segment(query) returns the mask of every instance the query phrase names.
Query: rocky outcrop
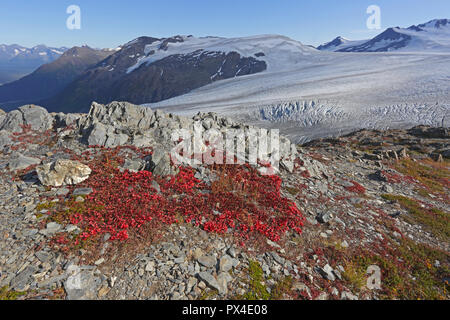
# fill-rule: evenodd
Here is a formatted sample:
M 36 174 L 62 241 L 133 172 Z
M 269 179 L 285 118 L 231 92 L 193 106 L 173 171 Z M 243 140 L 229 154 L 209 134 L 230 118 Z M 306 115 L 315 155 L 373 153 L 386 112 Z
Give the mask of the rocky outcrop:
M 450 138 L 450 131 L 446 128 L 436 128 L 425 126 L 417 126 L 407 131 L 409 134 L 417 137 L 424 138 L 429 138 L 446 139 Z
M 128 145 L 139 147 L 151 147 L 161 153 L 157 157 L 154 166 L 159 174 L 171 172 L 167 165 L 162 165 L 161 158 L 164 164 L 170 162 L 169 153 L 177 143 L 172 141 L 172 135 L 176 130 L 183 129 L 188 131 L 193 137 L 195 128 L 199 128 L 205 131 L 213 129 L 221 134 L 225 142 L 227 130 L 243 130 L 247 132 L 253 131 L 251 135 L 237 136 L 234 141 L 234 147 L 245 145 L 246 156 L 249 152 L 250 139 L 259 138 L 260 132 L 258 128 L 240 123 L 235 122 L 229 118 L 223 118 L 214 113 L 199 114 L 190 118 L 165 113 L 159 110 L 154 111 L 147 107 L 138 106 L 125 102 L 113 102 L 107 105 L 98 104 L 94 102 L 89 113 L 85 119 L 80 121 L 79 129 L 83 142 L 89 145 L 95 145 L 109 147 Z M 292 172 L 294 165 L 294 161 L 297 156 L 297 149 L 287 138 L 280 136 L 280 158 L 282 168 Z M 200 148 L 206 149 L 206 145 Z
M 114 147 L 122 145 L 134 145 L 133 141 L 143 137 L 145 131 L 149 131 L 156 120 L 154 112 L 149 108 L 136 106 L 126 102 L 114 102 L 106 106 L 94 102 L 89 113 L 84 121 L 80 125 L 81 133 L 85 142 L 90 145 L 97 145 L 109 147 Z
M 92 170 L 87 166 L 77 161 L 65 160 L 60 159 L 60 160 L 37 167 L 36 170 L 39 179 L 42 184 L 46 186 L 50 186 L 59 187 L 65 185 L 74 185 L 82 182 L 86 180 L 89 176 Z
M 27 105 L 21 107 L 17 110 L 14 110 L 8 113 L 0 123 L 0 130 L 4 130 L 12 132 L 22 132 L 25 125 L 33 130 L 40 131 L 45 131 L 51 129 L 53 125 L 54 118 L 48 113 L 46 109 L 35 105 Z M 1 121 L 1 114 L 0 119 Z

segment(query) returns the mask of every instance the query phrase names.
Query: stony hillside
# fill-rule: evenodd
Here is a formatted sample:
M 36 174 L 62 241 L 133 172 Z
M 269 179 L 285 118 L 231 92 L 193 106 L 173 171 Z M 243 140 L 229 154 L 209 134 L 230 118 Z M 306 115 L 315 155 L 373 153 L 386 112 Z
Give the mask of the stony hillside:
M 9 113 L 0 113 L 0 257 L 0 299 L 386 299 L 449 299 L 449 132 L 447 128 L 416 127 L 410 130 L 360 131 L 335 139 L 324 139 L 297 146 L 282 137 L 280 172 L 262 176 L 268 166 L 259 160 L 259 166 L 239 165 L 199 165 L 176 167 L 168 154 L 173 145 L 169 138 L 175 129 L 192 130 L 196 124 L 221 131 L 252 127 L 209 113 L 187 118 L 124 103 L 115 102 L 105 106 L 94 102 L 88 114 L 50 114 L 38 106 L 25 106 Z M 366 272 L 376 266 L 381 271 L 380 288 L 370 286 Z M 236 139 L 235 145 L 249 145 L 249 140 Z

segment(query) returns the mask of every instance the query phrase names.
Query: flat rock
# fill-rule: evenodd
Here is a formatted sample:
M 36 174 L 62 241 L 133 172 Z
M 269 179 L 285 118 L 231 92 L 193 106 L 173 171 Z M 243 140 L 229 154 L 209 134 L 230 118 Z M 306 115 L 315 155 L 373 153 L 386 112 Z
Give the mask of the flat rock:
M 29 157 L 23 155 L 19 153 L 9 162 L 8 166 L 10 170 L 13 171 L 22 170 L 27 168 L 33 165 L 37 165 L 41 163 L 41 160 L 37 158 Z
M 202 265 L 208 268 L 212 268 L 216 266 L 217 262 L 217 259 L 213 256 L 206 256 L 204 255 L 197 259 L 198 262 Z
M 227 272 L 233 268 L 234 262 L 233 264 L 233 260 L 230 256 L 226 255 L 220 259 L 219 268 L 219 270 L 223 272 Z
M 211 288 L 220 292 L 223 288 L 220 286 L 218 282 L 211 273 L 205 272 L 200 272 L 199 274 L 199 278 L 203 281 Z
M 73 191 L 73 196 L 85 196 L 90 194 L 94 191 L 93 190 L 92 188 L 78 188 Z

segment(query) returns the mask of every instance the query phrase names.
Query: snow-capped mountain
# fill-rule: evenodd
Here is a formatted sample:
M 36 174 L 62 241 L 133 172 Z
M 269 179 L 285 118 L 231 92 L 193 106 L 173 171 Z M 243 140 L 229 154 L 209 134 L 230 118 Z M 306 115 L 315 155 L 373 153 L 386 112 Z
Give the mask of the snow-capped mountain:
M 318 50 L 325 51 L 337 51 L 350 47 L 356 46 L 364 43 L 368 41 L 369 40 L 350 40 L 340 36 L 338 36 L 338 37 L 331 41 L 317 47 Z
M 0 44 L 0 84 L 10 82 L 18 79 L 27 74 L 31 73 L 40 66 L 58 59 L 67 49 L 66 47 L 58 48 L 48 47 L 44 45 L 39 45 L 31 48 L 27 48 L 16 44 L 10 45 Z
M 299 142 L 332 134 L 339 134 L 362 128 L 398 128 L 422 124 L 437 126 L 448 126 L 450 119 L 450 80 L 448 70 L 450 70 L 450 52 L 448 45 L 448 20 L 434 20 L 425 24 L 414 26 L 407 29 L 394 28 L 388 30 L 377 37 L 358 46 L 359 50 L 353 49 L 354 53 L 318 51 L 320 50 L 303 52 L 294 50 L 281 67 L 268 68 L 262 72 L 242 77 L 235 77 L 212 83 L 185 94 L 159 102 L 145 104 L 154 109 L 159 109 L 185 115 L 212 111 L 261 126 L 278 128 L 286 135 Z M 345 45 L 341 38 L 334 45 Z
M 31 48 L 27 48 L 16 44 L 8 45 L 2 44 L 0 47 L 0 61 L 8 61 L 22 59 L 26 60 L 33 59 L 40 59 L 43 63 L 50 62 L 56 59 L 64 53 L 68 48 L 64 47 L 58 48 L 48 47 L 44 45 L 38 45 Z
M 265 71 L 275 71 L 288 70 L 294 64 L 305 61 L 307 57 L 322 53 L 315 49 L 283 36 L 271 35 L 264 35 L 242 38 L 234 38 L 178 36 L 160 39 L 149 37 L 141 37 L 125 44 L 117 51 L 93 68 L 88 70 L 71 84 L 62 92 L 44 104 L 51 110 L 59 110 L 63 105 L 67 112 L 88 110 L 90 105 L 93 100 L 103 103 L 107 103 L 114 100 L 125 100 L 137 104 L 160 101 L 184 94 L 203 86 L 221 80 L 251 75 Z
M 450 20 L 446 19 L 435 19 L 423 24 L 411 26 L 407 28 L 396 27 L 387 29 L 382 33 L 370 40 L 365 42 L 337 49 L 332 51 L 347 52 L 386 52 L 393 51 L 414 52 L 429 51 L 438 52 L 450 52 Z

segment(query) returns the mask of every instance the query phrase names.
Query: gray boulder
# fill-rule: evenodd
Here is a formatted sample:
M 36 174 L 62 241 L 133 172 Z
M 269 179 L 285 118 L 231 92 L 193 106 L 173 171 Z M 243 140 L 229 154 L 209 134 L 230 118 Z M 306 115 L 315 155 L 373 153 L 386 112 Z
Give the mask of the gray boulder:
M 139 106 L 126 102 L 113 102 L 105 106 L 97 103 L 93 102 L 85 124 L 90 125 L 95 122 L 100 122 L 106 125 L 111 125 L 117 128 L 138 128 L 144 130 L 149 129 L 155 121 L 155 116 L 151 108 Z
M 55 127 L 58 128 L 63 128 L 68 127 L 66 126 L 76 125 L 78 121 L 81 121 L 81 119 L 86 116 L 83 114 L 71 114 L 57 113 L 55 114 L 54 115 L 55 123 Z
M 0 130 L 6 130 L 12 132 L 23 132 L 23 125 L 30 126 L 32 130 L 41 131 L 46 131 L 52 129 L 54 120 L 52 116 L 48 113 L 46 109 L 35 105 L 27 105 L 20 107 L 18 110 L 14 110 L 8 113 L 0 124 Z
M 206 283 L 209 287 L 220 292 L 221 291 L 223 290 L 223 286 L 220 285 L 216 279 L 211 273 L 207 272 L 200 272 L 198 275 L 200 279 Z
M 85 267 L 79 267 L 71 264 L 67 271 L 68 276 L 66 281 L 64 283 L 64 288 L 67 294 L 67 300 L 92 300 L 97 298 L 97 291 L 101 284 L 101 278 L 95 275 L 92 269 Z
M 33 105 L 26 105 L 19 108 L 19 110 L 23 116 L 24 124 L 31 126 L 31 130 L 42 131 L 46 131 L 52 129 L 54 120 L 52 116 L 47 112 L 47 110 L 39 106 Z
M 125 161 L 122 167 L 122 169 L 131 171 L 132 172 L 138 172 L 144 170 L 146 166 L 146 161 L 145 161 L 141 159 L 125 159 Z
M 41 164 L 41 160 L 37 158 L 28 157 L 23 155 L 19 153 L 17 153 L 8 164 L 9 170 L 12 171 L 22 170 L 27 168 L 33 165 Z
M 149 168 L 151 172 L 155 175 L 160 176 L 172 175 L 177 173 L 177 169 L 175 168 L 171 165 L 171 161 L 169 153 L 165 151 L 161 148 L 155 148 L 154 152 L 153 153 L 149 162 Z
M 22 271 L 13 278 L 10 284 L 10 286 L 13 290 L 20 291 L 24 291 L 28 289 L 30 284 L 33 280 L 32 275 L 37 272 L 37 268 L 35 266 L 31 265 L 29 266 L 28 266 Z

